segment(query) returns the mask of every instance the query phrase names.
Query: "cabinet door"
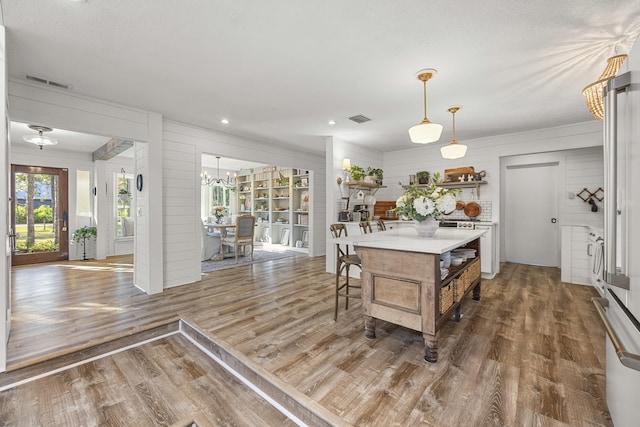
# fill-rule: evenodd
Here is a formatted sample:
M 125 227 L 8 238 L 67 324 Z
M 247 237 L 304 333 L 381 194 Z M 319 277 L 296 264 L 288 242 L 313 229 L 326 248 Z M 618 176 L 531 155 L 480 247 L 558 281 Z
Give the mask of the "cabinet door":
M 488 231 L 480 238 L 481 272 L 484 273 L 492 274 L 493 254 L 493 244 L 492 227 L 482 228 Z M 481 229 L 481 227 L 476 228 Z

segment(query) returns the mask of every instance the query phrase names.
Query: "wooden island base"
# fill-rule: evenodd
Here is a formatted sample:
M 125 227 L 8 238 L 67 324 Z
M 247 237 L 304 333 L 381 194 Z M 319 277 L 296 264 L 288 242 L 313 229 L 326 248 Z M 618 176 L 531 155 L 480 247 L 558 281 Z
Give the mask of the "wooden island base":
M 424 360 L 431 363 L 437 362 L 439 329 L 451 316 L 456 321 L 460 321 L 460 304 L 468 294 L 473 293 L 473 300 L 480 300 L 480 258 L 479 238 L 464 244 L 464 247 L 476 249 L 477 256 L 457 267 L 451 267 L 447 276 L 441 280 L 440 269 L 440 254 L 416 252 L 361 246 L 355 246 L 362 262 L 362 300 L 365 328 L 365 338 L 376 339 L 375 328 L 376 318 L 421 332 L 423 336 L 425 349 Z
M 425 350 L 424 361 L 431 363 L 436 363 L 438 356 L 438 348 L 439 330 L 436 330 L 435 335 L 424 333 L 423 335 Z M 364 318 L 365 334 L 365 338 L 370 339 L 376 339 L 375 327 L 376 321 L 374 317 L 365 315 Z M 473 288 L 473 295 L 472 299 L 477 301 L 480 300 L 480 291 L 481 285 L 480 282 Z M 454 311 L 453 318 L 455 322 L 459 322 L 461 318 L 460 306 L 458 303 Z

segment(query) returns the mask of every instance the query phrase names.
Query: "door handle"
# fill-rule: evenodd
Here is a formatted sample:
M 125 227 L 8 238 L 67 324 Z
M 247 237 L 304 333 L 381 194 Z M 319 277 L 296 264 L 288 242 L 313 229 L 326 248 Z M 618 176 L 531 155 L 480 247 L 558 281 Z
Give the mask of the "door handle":
M 555 224 L 556 222 L 557 224 L 557 219 L 555 218 L 551 218 L 551 223 Z
M 609 336 L 620 362 L 627 367 L 635 370 L 640 371 L 640 355 L 634 354 L 627 351 L 622 344 L 608 319 L 604 310 L 604 306 L 608 304 L 608 300 L 604 298 L 592 298 L 592 301 L 600 318 L 604 325 L 606 331 Z

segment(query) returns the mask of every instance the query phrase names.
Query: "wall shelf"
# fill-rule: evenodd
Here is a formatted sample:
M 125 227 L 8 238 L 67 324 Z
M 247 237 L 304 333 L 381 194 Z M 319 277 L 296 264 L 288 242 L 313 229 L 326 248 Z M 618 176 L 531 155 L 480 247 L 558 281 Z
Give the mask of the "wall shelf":
M 373 195 L 381 188 L 387 188 L 387 186 L 382 185 L 373 183 L 369 183 L 361 181 L 344 182 L 344 184 L 349 187 L 350 197 L 358 190 L 367 190 L 371 192 L 370 194 Z
M 443 182 L 435 185 L 435 186 L 446 188 L 476 188 L 476 196 L 479 200 L 480 196 L 479 189 L 481 185 L 487 184 L 487 181 L 468 181 L 463 182 Z M 425 188 L 430 186 L 430 184 L 414 184 L 415 187 L 420 188 Z M 413 186 L 412 185 L 402 185 L 403 189 L 407 189 Z

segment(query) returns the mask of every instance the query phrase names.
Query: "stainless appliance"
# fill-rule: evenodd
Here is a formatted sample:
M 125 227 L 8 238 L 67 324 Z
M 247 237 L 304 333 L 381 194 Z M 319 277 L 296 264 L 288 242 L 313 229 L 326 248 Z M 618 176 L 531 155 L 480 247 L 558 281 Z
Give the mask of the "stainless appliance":
M 361 220 L 364 221 L 371 219 L 370 211 L 368 205 L 354 205 L 354 213 L 359 211 L 361 218 Z
M 605 297 L 604 259 L 604 239 L 602 233 L 595 229 L 590 228 L 588 238 L 587 253 L 589 262 L 590 282 L 596 289 L 602 297 Z
M 606 387 L 607 401 L 614 425 L 618 427 L 637 426 L 640 419 L 640 406 L 637 401 L 640 394 L 640 283 L 640 214 L 640 43 L 636 42 L 617 76 L 608 83 L 605 92 L 604 151 L 605 167 L 604 256 L 605 298 L 593 299 L 607 332 L 606 347 Z

